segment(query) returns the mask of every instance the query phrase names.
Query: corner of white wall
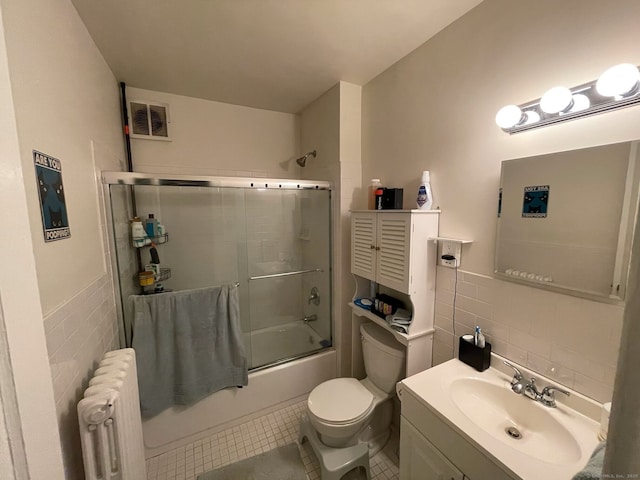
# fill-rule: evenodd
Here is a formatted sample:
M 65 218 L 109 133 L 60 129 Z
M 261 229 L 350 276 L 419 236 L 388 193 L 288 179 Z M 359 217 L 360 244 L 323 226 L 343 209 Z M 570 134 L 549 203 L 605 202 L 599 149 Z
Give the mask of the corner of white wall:
M 7 406 L 3 400 L 5 420 L 18 423 L 22 434 L 22 439 L 11 438 L 11 443 L 24 451 L 29 478 L 64 478 L 50 370 L 47 354 L 33 250 L 14 108 L 9 77 L 2 11 L 0 10 L 0 113 L 0 204 L 8 206 L 0 210 L 0 221 L 6 234 L 0 235 L 0 263 L 2 267 L 0 278 L 1 305 L 4 322 L 0 329 L 0 334 L 5 336 L 10 365 L 3 366 L 2 375 L 11 375 L 18 408 L 7 411 Z

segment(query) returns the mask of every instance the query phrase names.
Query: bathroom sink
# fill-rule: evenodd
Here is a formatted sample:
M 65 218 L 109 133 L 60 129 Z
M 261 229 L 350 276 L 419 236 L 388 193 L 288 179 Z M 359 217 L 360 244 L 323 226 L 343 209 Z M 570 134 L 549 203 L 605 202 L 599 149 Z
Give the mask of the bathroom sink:
M 415 425 L 421 424 L 428 440 L 448 457 L 450 461 L 471 478 L 483 478 L 477 466 L 489 460 L 511 479 L 537 480 L 541 478 L 568 480 L 585 465 L 598 442 L 599 420 L 601 405 L 575 392 L 569 397 L 556 398 L 558 408 L 552 408 L 511 391 L 512 370 L 502 364 L 503 358 L 492 353 L 492 366 L 480 373 L 456 358 L 402 380 L 396 388 L 403 405 L 403 414 L 413 415 Z M 521 367 L 525 380 L 535 376 L 538 388 L 555 383 Z M 478 461 L 472 460 L 471 447 L 481 455 Z M 465 440 L 461 443 L 454 439 L 455 435 Z M 422 411 L 415 406 L 421 405 Z
M 521 395 L 517 395 L 506 385 L 478 378 L 467 377 L 453 380 L 448 388 L 452 401 L 468 419 L 498 440 L 525 454 L 550 463 L 572 463 L 580 460 L 581 454 L 580 446 L 569 430 L 550 414 L 549 408 L 532 401 Z

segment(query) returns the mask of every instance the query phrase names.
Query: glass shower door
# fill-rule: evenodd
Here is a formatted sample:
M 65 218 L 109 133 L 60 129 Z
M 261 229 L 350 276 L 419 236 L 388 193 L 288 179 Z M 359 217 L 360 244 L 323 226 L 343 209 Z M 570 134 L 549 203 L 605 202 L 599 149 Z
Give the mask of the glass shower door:
M 249 273 L 250 344 L 253 358 L 251 368 L 257 368 L 311 353 L 331 345 L 330 244 L 330 192 L 326 190 L 256 190 L 245 190 L 247 246 L 247 262 Z

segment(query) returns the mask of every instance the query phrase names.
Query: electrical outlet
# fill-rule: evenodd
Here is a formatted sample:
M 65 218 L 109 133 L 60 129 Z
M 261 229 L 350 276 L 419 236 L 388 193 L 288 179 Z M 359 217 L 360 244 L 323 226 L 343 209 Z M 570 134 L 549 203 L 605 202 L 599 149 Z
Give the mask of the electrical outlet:
M 450 268 L 456 268 L 460 265 L 461 255 L 461 242 L 449 240 L 440 240 L 438 243 L 438 259 L 439 265 Z M 445 257 L 454 257 L 452 258 L 442 258 Z

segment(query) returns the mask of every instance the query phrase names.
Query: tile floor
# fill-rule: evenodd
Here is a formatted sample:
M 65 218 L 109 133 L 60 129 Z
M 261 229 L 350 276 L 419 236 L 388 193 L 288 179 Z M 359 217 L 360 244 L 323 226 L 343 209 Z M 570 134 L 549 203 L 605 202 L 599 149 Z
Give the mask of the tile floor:
M 220 432 L 177 449 L 147 460 L 147 480 L 196 480 L 198 474 L 221 467 L 297 441 L 299 418 L 305 408 L 305 402 L 302 401 Z M 393 437 L 385 448 L 371 459 L 370 466 L 372 480 L 395 480 L 399 478 L 398 460 L 396 455 L 398 439 Z M 302 460 L 309 480 L 320 480 L 320 467 L 309 445 L 307 441 L 300 448 Z M 342 480 L 353 480 L 364 478 L 364 474 L 353 470 Z

